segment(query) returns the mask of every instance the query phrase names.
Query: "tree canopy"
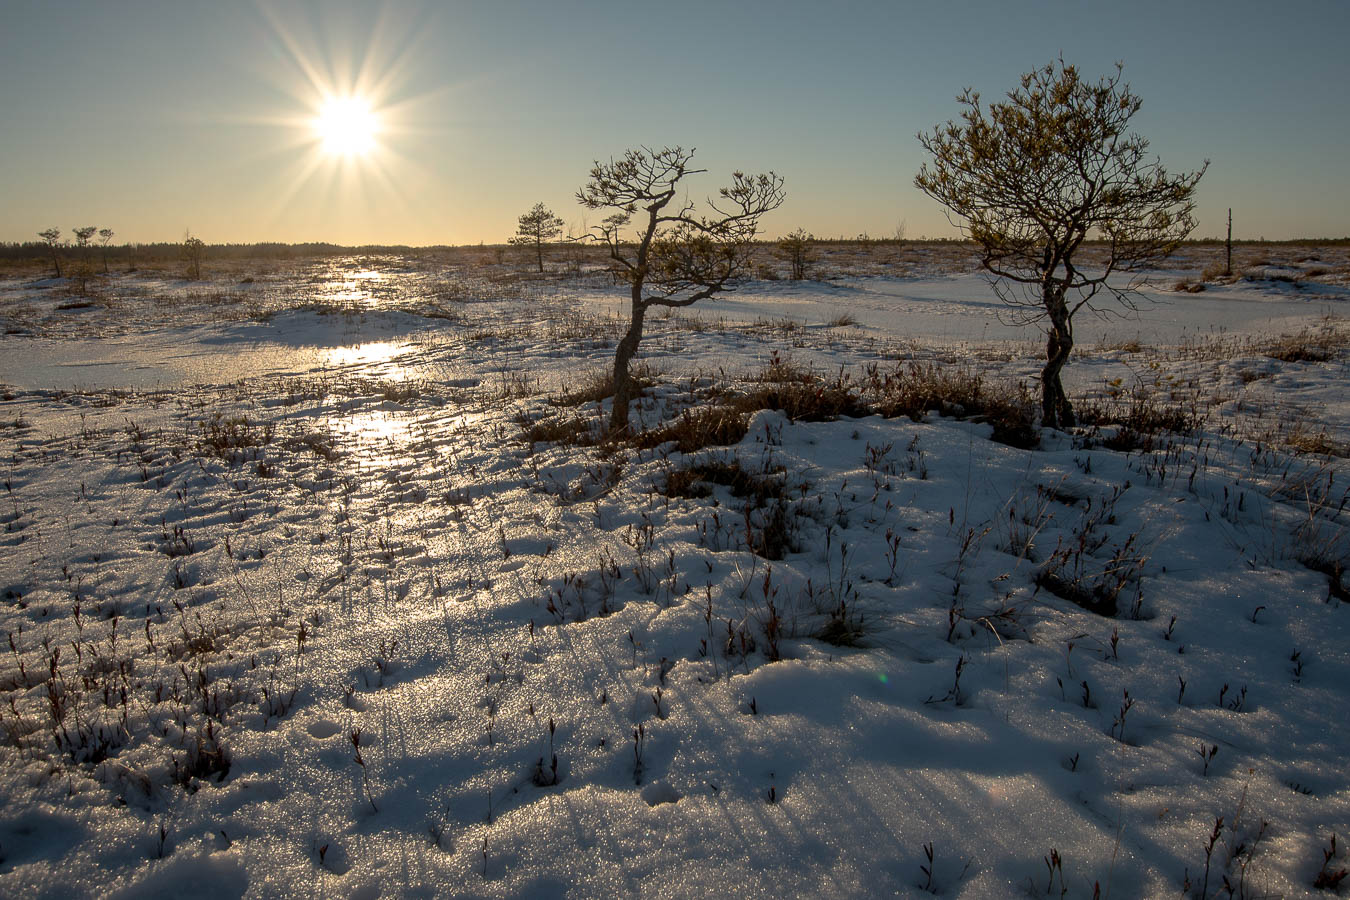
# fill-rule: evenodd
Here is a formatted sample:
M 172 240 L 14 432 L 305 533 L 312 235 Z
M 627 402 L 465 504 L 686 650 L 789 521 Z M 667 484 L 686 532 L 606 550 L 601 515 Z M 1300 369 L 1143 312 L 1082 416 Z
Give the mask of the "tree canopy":
M 991 274 L 1000 297 L 1023 311 L 1025 321 L 1048 319 L 1047 363 L 1042 373 L 1044 423 L 1051 426 L 1073 424 L 1072 411 L 1059 376 L 1072 348 L 1072 317 L 1085 306 L 1098 312 L 1134 310 L 1137 281 L 1119 279 L 1119 273 L 1141 269 L 1171 252 L 1194 229 L 1194 191 L 1208 164 L 1194 172 L 1172 175 L 1148 153 L 1149 141 L 1127 129 L 1142 103 L 1124 82 L 1120 64 L 1112 75 L 1090 83 L 1062 59 L 1026 74 L 1004 100 L 984 106 L 978 93 L 968 88 L 956 98 L 964 108 L 960 118 L 918 136 L 930 156 L 915 178 L 915 185 L 963 220 L 965 233 L 982 248 L 982 266 Z M 1089 240 L 1102 242 L 1086 264 L 1078 253 Z M 1115 304 L 1093 305 L 1100 295 Z
M 543 245 L 554 240 L 561 235 L 564 222 L 541 202 L 519 217 L 517 234 L 508 240 L 510 244 L 531 245 L 535 248 L 539 273 L 543 271 Z

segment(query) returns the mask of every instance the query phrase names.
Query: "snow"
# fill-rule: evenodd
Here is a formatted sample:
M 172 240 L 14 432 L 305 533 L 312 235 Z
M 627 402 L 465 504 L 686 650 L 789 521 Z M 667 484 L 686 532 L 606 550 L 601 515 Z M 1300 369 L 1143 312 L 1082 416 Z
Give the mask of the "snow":
M 1080 400 L 1142 394 L 1200 404 L 1204 428 L 1129 452 L 1108 449 L 1111 432 L 1044 433 L 1033 451 L 991 441 L 989 423 L 938 416 L 802 422 L 762 409 L 739 444 L 688 452 L 524 442 L 520 421 L 575 415 L 598 423 L 603 404 L 554 405 L 604 367 L 623 328 L 621 293 L 594 279 L 519 280 L 391 257 L 274 267 L 256 281 L 189 284 L 149 274 L 111 277 L 89 307 L 61 309 L 60 282 L 0 279 L 0 440 L 6 488 L 0 515 L 0 618 L 15 647 L 0 646 L 0 893 L 9 896 L 648 896 L 923 895 L 954 897 L 1200 895 L 1212 829 L 1207 894 L 1311 896 L 1333 832 L 1342 868 L 1350 821 L 1344 718 L 1350 674 L 1350 626 L 1335 566 L 1349 557 L 1344 459 L 1305 451 L 1309 435 L 1335 450 L 1350 442 L 1342 285 L 1263 280 L 1174 294 L 1175 272 L 1158 273 L 1137 319 L 1081 321 L 1066 383 Z M 1035 378 L 1036 332 L 999 322 L 1003 309 L 977 275 L 923 270 L 804 283 L 760 282 L 674 317 L 651 317 L 641 359 L 659 374 L 635 413 L 647 426 L 754 378 L 771 359 L 829 376 L 931 360 L 998 380 Z M 672 471 L 731 465 L 776 486 L 759 505 L 720 483 L 685 497 L 664 494 Z M 1086 586 L 1122 577 L 1116 616 L 1095 614 L 1045 588 L 1047 568 L 1076 547 L 1061 571 Z M 1264 341 L 1304 331 L 1329 337 L 1330 359 L 1287 363 L 1264 354 Z M 747 549 L 777 504 L 784 512 L 787 552 L 769 560 Z

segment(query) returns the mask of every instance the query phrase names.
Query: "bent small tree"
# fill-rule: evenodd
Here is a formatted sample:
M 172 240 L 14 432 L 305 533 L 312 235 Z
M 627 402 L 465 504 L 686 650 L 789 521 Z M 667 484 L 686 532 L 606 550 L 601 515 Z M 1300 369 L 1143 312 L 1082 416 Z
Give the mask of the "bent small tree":
M 1073 317 L 1084 306 L 1099 314 L 1135 312 L 1138 281 L 1120 282 L 1120 273 L 1137 270 L 1168 255 L 1194 229 L 1194 191 L 1208 164 L 1191 173 L 1170 175 L 1157 159 L 1148 159 L 1148 140 L 1126 129 L 1142 103 L 1122 80 L 1122 68 L 1093 84 L 1082 79 L 1077 69 L 1061 60 L 1021 76 L 1021 86 L 1007 94 L 1007 100 L 982 106 L 979 94 L 968 88 L 956 98 L 964 107 L 960 122 L 951 121 L 918 138 L 931 157 L 915 177 L 915 185 L 965 221 L 964 231 L 982 250 L 981 262 L 1001 299 L 1019 309 L 1021 322 L 1046 320 L 1047 356 L 1042 372 L 1043 424 L 1055 428 L 1074 424 L 1074 414 L 1060 379 L 1073 347 Z M 1086 241 L 1100 242 L 1101 249 L 1085 261 L 1079 255 Z
M 60 244 L 61 238 L 61 229 L 54 227 L 38 232 L 38 235 L 48 247 L 51 254 L 56 276 L 58 278 L 62 277 L 62 273 L 59 256 L 57 250 Z
M 543 257 L 542 248 L 545 243 L 551 242 L 561 235 L 564 222 L 542 203 L 537 203 L 533 208 L 519 217 L 517 234 L 507 240 L 512 245 L 533 245 L 537 255 L 538 272 L 543 273 Z
M 592 210 L 613 210 L 587 237 L 606 246 L 613 268 L 631 289 L 631 316 L 628 330 L 617 346 L 613 368 L 614 394 L 611 430 L 627 428 L 630 403 L 636 393 L 629 367 L 642 339 L 645 314 L 653 307 L 684 307 L 733 289 L 732 283 L 745 272 L 760 218 L 785 202 L 784 180 L 773 172 L 755 175 L 733 172 L 730 185 L 720 188 L 716 199 L 705 200 L 706 212 L 684 197 L 677 202 L 684 178 L 707 171 L 689 167 L 695 150 L 669 147 L 657 150 L 644 147 L 627 151 L 620 159 L 594 163 L 589 182 L 576 193 L 579 203 Z
M 104 227 L 100 229 L 98 233 L 102 251 L 103 265 L 105 274 L 109 274 L 108 259 L 108 248 L 111 240 L 115 233 L 113 229 Z
M 75 236 L 79 255 L 73 270 L 75 275 L 79 282 L 79 289 L 82 294 L 87 288 L 87 284 L 92 272 L 92 267 L 90 262 L 91 242 L 98 226 L 92 226 L 76 227 L 71 230 Z

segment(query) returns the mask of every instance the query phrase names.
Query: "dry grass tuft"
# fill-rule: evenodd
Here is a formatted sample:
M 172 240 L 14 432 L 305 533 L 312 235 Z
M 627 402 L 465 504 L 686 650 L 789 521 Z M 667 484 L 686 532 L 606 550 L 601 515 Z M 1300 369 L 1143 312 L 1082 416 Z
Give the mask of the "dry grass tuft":
M 535 419 L 522 415 L 516 422 L 522 428 L 524 440 L 528 443 L 553 443 L 577 446 L 591 446 L 600 442 L 601 431 L 598 421 L 584 418 L 578 415 L 572 415 Z
M 980 374 L 966 368 L 944 366 L 934 363 L 909 363 L 884 374 L 874 368 L 868 370 L 865 389 L 876 412 L 887 417 L 906 416 L 917 421 L 932 410 L 944 415 L 985 421 L 994 428 L 993 440 L 1021 448 L 1033 448 L 1039 445 L 1036 404 L 1024 382 L 988 385 Z
M 1203 424 L 1204 414 L 1196 397 L 1173 401 L 1162 392 L 1136 388 L 1112 397 L 1081 403 L 1078 410 L 1080 424 L 1095 429 L 1115 426 L 1116 431 L 1100 438 L 1101 445 L 1120 452 L 1153 449 L 1165 434 L 1187 435 L 1192 433 Z
M 711 495 L 713 485 L 727 487 L 732 495 L 739 498 L 753 498 L 759 505 L 770 499 L 783 499 L 785 495 L 785 481 L 780 473 L 758 473 L 747 469 L 735 458 L 710 457 L 673 470 L 669 473 L 662 493 L 669 497 L 701 498 Z
M 612 369 L 604 368 L 595 370 L 581 377 L 579 383 L 574 387 L 565 385 L 558 393 L 548 399 L 551 405 L 562 407 L 575 407 L 591 402 L 601 402 L 614 396 L 615 390 Z M 637 363 L 631 367 L 630 373 L 639 391 L 644 390 L 655 383 L 659 372 L 647 363 Z
M 684 410 L 677 419 L 650 430 L 632 435 L 631 442 L 638 448 L 651 449 L 670 442 L 682 453 L 690 453 L 711 446 L 727 446 L 740 442 L 748 431 L 749 413 L 730 406 L 717 405 L 695 410 Z
M 1350 335 L 1329 322 L 1315 329 L 1307 328 L 1297 333 L 1284 335 L 1270 341 L 1263 349 L 1264 355 L 1286 362 L 1325 362 L 1335 358 L 1341 349 L 1350 343 Z
M 1016 447 L 1033 448 L 1039 444 L 1035 402 L 1024 383 L 988 385 L 979 375 L 965 369 L 913 363 L 883 374 L 873 366 L 860 383 L 843 374 L 827 380 L 775 356 L 744 392 L 723 392 L 717 405 L 683 411 L 677 419 L 632 437 L 633 444 L 646 450 L 673 441 L 681 452 L 736 443 L 745 437 L 752 414 L 762 410 L 777 410 L 793 421 L 815 422 L 880 414 L 886 417 L 909 416 L 917 421 L 930 412 L 987 422 L 993 427 L 993 439 Z

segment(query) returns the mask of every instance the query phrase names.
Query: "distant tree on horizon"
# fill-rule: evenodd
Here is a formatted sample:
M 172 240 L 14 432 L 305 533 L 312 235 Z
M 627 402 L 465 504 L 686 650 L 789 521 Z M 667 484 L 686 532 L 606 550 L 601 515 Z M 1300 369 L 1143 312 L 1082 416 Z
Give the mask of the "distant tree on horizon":
M 807 233 L 804 228 L 799 228 L 780 239 L 778 243 L 779 255 L 789 263 L 789 269 L 790 281 L 802 280 L 806 278 L 808 266 L 812 261 L 811 245 L 814 240 L 814 235 Z
M 1147 154 L 1149 142 L 1126 128 L 1142 102 L 1122 81 L 1122 67 L 1094 84 L 1083 80 L 1075 67 L 1061 60 L 1023 75 L 1019 87 L 985 109 L 978 93 L 968 88 L 956 98 L 964 108 L 960 117 L 917 137 L 931 156 L 915 177 L 914 185 L 967 222 L 962 231 L 982 249 L 982 263 L 1002 301 L 1021 309 L 1023 322 L 1047 320 L 1047 357 L 1041 373 L 1043 424 L 1052 427 L 1072 426 L 1075 416 L 1060 379 L 1073 347 L 1073 316 L 1085 307 L 1099 314 L 1136 311 L 1137 282 L 1116 283 L 1115 275 L 1144 267 L 1169 254 L 1195 228 L 1194 192 L 1209 163 L 1195 172 L 1172 175 Z M 1087 239 L 1104 241 L 1105 259 L 1094 258 L 1089 269 L 1079 268 L 1075 254 Z M 1093 305 L 1102 292 L 1115 304 Z
M 110 228 L 105 227 L 98 231 L 102 252 L 104 274 L 109 274 L 108 259 L 108 246 L 115 232 Z
M 508 243 L 515 245 L 533 245 L 536 252 L 538 271 L 543 273 L 543 244 L 551 242 L 561 235 L 565 222 L 541 202 L 519 217 L 517 234 L 509 239 Z
M 182 245 L 182 255 L 187 264 L 186 277 L 192 280 L 201 279 L 201 265 L 205 255 L 206 244 L 199 238 L 191 235 L 190 231 L 185 231 L 184 239 Z
M 97 226 L 74 227 L 72 231 L 75 236 L 78 255 L 73 271 L 79 282 L 79 289 L 82 294 L 87 288 L 88 278 L 93 273 L 89 258 L 92 238 L 97 230 Z
M 62 272 L 58 253 L 57 249 L 60 243 L 61 229 L 54 227 L 38 232 L 38 236 L 43 239 L 50 251 L 55 271 L 55 276 L 58 278 L 62 277 Z
M 629 329 L 617 345 L 613 369 L 614 395 L 610 426 L 614 432 L 628 427 L 629 405 L 636 392 L 629 365 L 641 342 L 645 313 L 652 307 L 685 307 L 733 288 L 729 285 L 746 271 L 760 217 L 784 203 L 783 179 L 773 172 L 755 175 L 733 172 L 730 185 L 720 188 L 717 199 L 705 201 L 708 213 L 700 214 L 688 199 L 672 207 L 686 177 L 707 171 L 689 167 L 695 150 L 672 147 L 655 150 L 644 147 L 626 151 L 621 158 L 604 163 L 596 161 L 587 183 L 576 194 L 579 203 L 591 210 L 612 210 L 600 225 L 592 227 L 589 238 L 607 247 L 612 267 L 631 288 L 631 313 Z M 625 241 L 624 232 L 632 222 L 636 231 Z

